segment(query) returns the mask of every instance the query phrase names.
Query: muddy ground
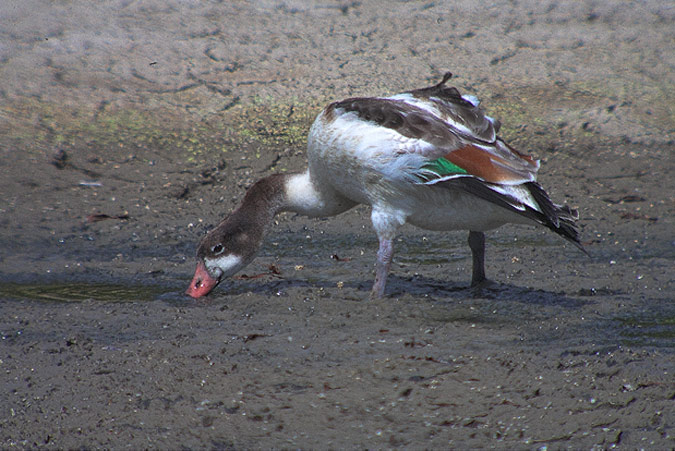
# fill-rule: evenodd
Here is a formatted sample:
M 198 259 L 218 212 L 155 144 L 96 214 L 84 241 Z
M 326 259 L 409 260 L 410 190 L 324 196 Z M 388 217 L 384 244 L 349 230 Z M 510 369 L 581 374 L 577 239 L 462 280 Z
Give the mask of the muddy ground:
M 606 1 L 602 2 L 518 1 L 478 7 L 474 2 L 224 2 L 119 0 L 110 2 L 11 0 L 0 5 L 0 445 L 4 448 L 577 448 L 667 449 L 675 447 L 674 287 L 674 12 L 671 2 Z M 502 134 L 517 147 L 542 159 L 540 180 L 556 200 L 579 208 L 587 257 L 546 230 L 510 225 L 488 234 L 488 275 L 496 284 L 482 291 L 469 290 L 470 258 L 465 233 L 431 233 L 407 227 L 399 239 L 386 299 L 368 301 L 377 243 L 364 207 L 324 221 L 282 214 L 257 260 L 236 279 L 221 284 L 210 297 L 196 302 L 182 294 L 193 273 L 197 240 L 239 201 L 246 187 L 266 173 L 303 170 L 306 131 L 323 104 L 345 96 L 390 94 L 435 83 L 446 69 L 455 72 L 454 86 L 480 97 L 489 113 L 503 120 Z

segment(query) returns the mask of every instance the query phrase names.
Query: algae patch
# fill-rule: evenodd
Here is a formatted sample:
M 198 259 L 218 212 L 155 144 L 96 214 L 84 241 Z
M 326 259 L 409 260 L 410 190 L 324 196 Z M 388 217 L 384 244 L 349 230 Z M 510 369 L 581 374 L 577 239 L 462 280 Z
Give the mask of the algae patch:
M 30 98 L 24 98 L 3 104 L 0 116 L 0 130 L 6 142 L 25 148 L 35 154 L 51 155 L 56 148 L 87 148 L 95 151 L 101 156 L 123 152 L 135 152 L 142 149 L 155 151 L 187 161 L 216 158 L 232 149 L 257 147 L 256 156 L 269 151 L 277 152 L 289 148 L 304 151 L 307 132 L 319 108 L 291 99 L 280 101 L 256 98 L 251 103 L 237 104 L 225 111 L 210 115 L 190 114 L 169 109 L 153 110 L 134 104 L 124 107 L 114 106 L 65 106 Z
M 56 302 L 60 303 L 90 301 L 109 302 L 121 302 L 152 301 L 167 290 L 154 286 L 133 286 L 109 284 L 64 283 L 44 284 L 29 284 L 1 283 L 0 288 L 0 298 L 11 299 L 21 299 Z
M 619 323 L 621 328 L 620 333 L 623 338 L 622 341 L 625 345 L 637 345 L 641 346 L 648 345 L 671 347 L 675 346 L 675 316 L 667 314 L 663 315 L 651 314 L 650 315 L 630 316 L 619 317 L 614 320 Z
M 306 137 L 312 122 L 318 112 L 318 107 L 298 102 L 292 99 L 287 101 L 276 101 L 272 99 L 263 99 L 257 98 L 250 104 L 240 104 L 227 111 L 223 116 L 222 121 L 230 126 L 233 134 L 241 140 L 258 143 L 266 147 L 295 146 L 302 147 L 306 146 Z

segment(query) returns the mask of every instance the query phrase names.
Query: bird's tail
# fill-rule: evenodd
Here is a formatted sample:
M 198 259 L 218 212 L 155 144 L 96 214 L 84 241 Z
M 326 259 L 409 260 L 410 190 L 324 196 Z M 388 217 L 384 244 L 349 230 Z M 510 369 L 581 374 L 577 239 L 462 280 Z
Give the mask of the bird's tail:
M 550 229 L 572 243 L 583 252 L 589 255 L 580 241 L 580 236 L 577 223 L 579 216 L 577 211 L 567 206 L 561 206 L 553 203 L 548 195 L 537 182 L 527 182 L 519 186 L 527 191 L 538 208 L 528 202 L 524 202 L 498 185 L 487 183 L 473 176 L 462 176 L 447 179 L 440 182 L 434 181 L 435 186 L 462 190 L 534 221 Z
M 535 215 L 535 220 L 553 231 L 572 243 L 584 253 L 589 254 L 581 243 L 577 222 L 579 218 L 578 211 L 567 206 L 561 206 L 553 203 L 548 195 L 538 183 L 534 182 L 529 182 L 524 184 L 540 208 L 540 212 L 534 211 Z

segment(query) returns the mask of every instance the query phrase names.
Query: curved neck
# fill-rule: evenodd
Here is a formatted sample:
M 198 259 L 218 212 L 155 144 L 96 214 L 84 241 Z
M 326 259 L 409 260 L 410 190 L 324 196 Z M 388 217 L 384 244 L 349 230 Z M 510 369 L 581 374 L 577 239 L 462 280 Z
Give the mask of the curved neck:
M 239 207 L 232 214 L 244 214 L 258 220 L 266 219 L 271 220 L 278 212 L 282 210 L 286 202 L 286 179 L 290 176 L 285 174 L 275 174 L 259 180 L 248 189 Z
M 318 191 L 312 181 L 308 171 L 303 173 L 275 174 L 261 179 L 251 186 L 246 193 L 239 207 L 221 222 L 220 227 L 232 229 L 242 226 L 260 238 L 265 234 L 267 228 L 272 222 L 275 215 L 283 211 L 290 211 L 311 217 L 336 215 L 352 207 L 355 203 L 342 198 L 325 194 Z
M 239 206 L 203 238 L 198 249 L 198 256 L 207 257 L 217 245 L 223 245 L 233 254 L 237 255 L 244 261 L 250 261 L 257 251 L 276 214 L 283 211 L 290 211 L 309 216 L 334 216 L 354 206 L 355 202 L 346 199 L 332 190 L 317 190 L 308 172 L 303 173 L 285 174 L 276 174 L 263 178 L 249 188 Z
M 321 199 L 320 193 L 316 190 L 310 180 L 309 173 L 274 174 L 259 180 L 248 189 L 240 205 L 232 214 L 246 219 L 257 224 L 266 225 L 271 222 L 275 215 L 283 211 L 291 211 L 310 216 L 321 215 L 324 203 Z
M 290 211 L 311 217 L 322 216 L 331 216 L 345 210 L 341 206 L 336 208 L 333 197 L 317 190 L 310 176 L 308 171 L 302 173 L 276 174 L 261 179 L 249 188 L 239 208 L 248 211 L 257 211 L 259 215 L 263 215 L 263 210 L 272 217 L 281 211 Z
M 277 213 L 281 211 L 286 203 L 286 191 L 285 186 L 288 175 L 282 174 L 275 174 L 259 180 L 248 189 L 239 206 L 227 216 L 223 220 L 217 228 L 226 233 L 244 233 L 251 240 L 251 244 L 256 243 L 255 248 L 263 238 Z

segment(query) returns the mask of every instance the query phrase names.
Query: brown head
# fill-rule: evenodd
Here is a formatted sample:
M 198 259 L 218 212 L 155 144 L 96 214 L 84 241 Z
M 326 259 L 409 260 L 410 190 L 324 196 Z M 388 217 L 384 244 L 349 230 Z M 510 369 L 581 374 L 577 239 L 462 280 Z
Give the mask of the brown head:
M 198 263 L 194 276 L 186 292 L 190 296 L 197 298 L 208 294 L 224 278 L 234 275 L 253 260 L 259 249 L 267 227 L 280 207 L 283 194 L 283 177 L 278 175 L 273 175 L 259 181 L 250 188 L 244 198 L 240 207 L 223 220 L 216 228 L 212 230 L 201 240 L 197 252 Z
M 200 242 L 197 253 L 198 262 L 194 277 L 186 293 L 195 298 L 208 294 L 222 279 L 233 275 L 242 269 L 252 261 L 259 249 L 262 238 L 262 230 L 254 224 L 249 223 L 240 215 L 236 211 L 209 233 Z

